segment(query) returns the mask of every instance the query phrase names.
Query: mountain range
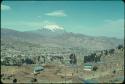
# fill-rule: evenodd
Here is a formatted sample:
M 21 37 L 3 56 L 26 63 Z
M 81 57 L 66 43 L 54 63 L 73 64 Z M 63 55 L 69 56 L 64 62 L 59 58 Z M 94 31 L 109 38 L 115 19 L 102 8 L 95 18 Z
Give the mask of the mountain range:
M 5 28 L 1 28 L 1 40 L 9 40 L 10 42 L 13 41 L 21 41 L 30 43 L 37 44 L 44 46 L 51 47 L 81 47 L 89 49 L 99 50 L 114 48 L 120 44 L 124 44 L 124 40 L 122 39 L 107 37 L 101 37 L 101 36 L 99 37 L 89 36 L 82 34 L 75 33 L 64 31 L 66 30 L 60 29 L 56 29 L 52 30 L 45 28 L 40 29 L 36 30 L 22 32 L 10 29 Z

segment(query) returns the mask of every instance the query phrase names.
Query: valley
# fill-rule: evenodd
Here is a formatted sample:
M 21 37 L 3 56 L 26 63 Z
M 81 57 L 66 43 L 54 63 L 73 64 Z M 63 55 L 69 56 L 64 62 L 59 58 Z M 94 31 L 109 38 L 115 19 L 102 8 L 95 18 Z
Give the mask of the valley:
M 119 83 L 123 82 L 124 77 L 123 72 L 124 74 L 124 49 L 123 40 L 121 40 L 114 38 L 103 38 L 99 37 L 99 38 L 80 35 L 66 32 L 62 34 L 58 35 L 59 34 L 50 37 L 48 36 L 44 32 L 44 37 L 41 33 L 40 34 L 41 30 L 37 34 L 28 32 L 29 33 L 20 32 L 13 30 L 5 30 L 3 29 L 1 40 L 1 81 L 4 83 L 13 83 L 15 78 L 18 84 L 19 83 L 88 83 L 92 82 L 99 83 Z M 43 67 L 44 69 L 36 74 L 34 71 L 35 67 Z M 52 31 L 46 32 L 53 34 L 53 32 Z M 106 46 L 109 45 L 112 44 L 112 46 Z M 26 35 L 27 36 L 23 36 L 21 35 Z M 68 39 L 66 40 L 63 39 Z

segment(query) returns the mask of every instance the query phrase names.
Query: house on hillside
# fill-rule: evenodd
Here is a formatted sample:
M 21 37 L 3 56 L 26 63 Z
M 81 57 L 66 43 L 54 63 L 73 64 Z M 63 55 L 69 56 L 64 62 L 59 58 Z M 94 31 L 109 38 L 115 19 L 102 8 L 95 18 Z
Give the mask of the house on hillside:
M 84 66 L 84 70 L 88 71 L 92 71 L 93 67 L 93 65 L 89 63 L 85 63 Z
M 37 66 L 35 67 L 34 68 L 34 74 L 41 73 L 39 72 L 44 70 L 44 67 L 40 66 Z
M 88 84 L 91 83 L 89 84 L 94 83 L 98 83 L 98 81 L 93 79 L 90 80 L 90 79 L 86 80 L 83 80 L 83 82 L 84 84 Z

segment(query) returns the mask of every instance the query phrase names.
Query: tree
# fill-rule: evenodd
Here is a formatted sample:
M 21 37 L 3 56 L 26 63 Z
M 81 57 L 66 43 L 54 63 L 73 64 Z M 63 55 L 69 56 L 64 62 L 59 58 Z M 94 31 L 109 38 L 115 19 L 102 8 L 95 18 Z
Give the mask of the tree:
M 31 59 L 27 58 L 25 60 L 26 65 L 27 64 L 33 64 L 33 61 Z
M 38 63 L 40 60 L 40 56 L 38 56 L 37 59 Z
M 115 50 L 116 49 L 110 49 L 109 52 L 111 54 L 113 54 Z
M 113 74 L 117 73 L 116 72 L 116 70 L 113 70 Z
M 95 66 L 93 67 L 93 71 L 95 71 L 99 68 L 96 66 Z
M 37 79 L 36 78 L 32 78 L 31 81 L 32 82 L 37 82 Z
M 91 62 L 92 62 L 96 61 L 96 53 L 93 53 L 87 56 L 84 56 L 84 63 Z
M 69 56 L 70 60 L 70 64 L 76 64 L 77 62 L 77 60 L 75 54 L 72 54 Z
M 22 65 L 22 61 L 21 58 L 17 58 L 16 60 L 16 64 L 17 66 L 21 66 Z
M 13 83 L 17 83 L 17 79 L 15 79 L 14 78 Z
M 5 64 L 3 65 L 10 65 L 10 63 L 9 63 L 11 59 L 10 57 L 6 57 L 4 58 L 4 62 Z
M 121 44 L 116 47 L 119 49 L 125 48 L 123 46 L 123 45 L 121 45 Z
M 106 50 L 104 50 L 104 55 L 108 55 L 108 51 Z

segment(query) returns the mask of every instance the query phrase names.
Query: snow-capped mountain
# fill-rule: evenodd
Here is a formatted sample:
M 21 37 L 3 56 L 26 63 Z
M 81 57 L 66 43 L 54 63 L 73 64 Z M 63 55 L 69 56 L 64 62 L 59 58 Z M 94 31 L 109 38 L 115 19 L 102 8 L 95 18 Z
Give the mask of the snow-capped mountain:
M 53 37 L 55 37 L 66 33 L 66 32 L 63 27 L 62 27 L 55 25 L 49 25 L 47 26 L 47 25 L 42 28 L 37 30 L 30 31 L 26 31 L 26 32 L 36 34 L 38 34 L 42 36 Z
M 44 28 L 45 29 L 47 29 L 53 31 L 63 30 L 65 29 L 61 26 L 53 24 L 49 25 L 45 25 Z
M 54 26 L 54 31 L 51 30 L 47 28 L 42 28 L 38 30 L 24 32 L 14 31 L 16 30 L 5 29 L 1 29 L 1 38 L 5 40 L 8 39 L 13 40 L 11 41 L 16 41 L 18 37 L 18 40 L 23 41 L 21 40 L 25 41 L 39 44 L 44 45 L 48 45 L 50 48 L 50 44 L 52 46 L 58 46 L 62 47 L 60 46 L 67 47 L 82 47 L 90 49 L 106 49 L 113 48 L 119 45 L 119 44 L 123 44 L 124 42 L 124 40 L 122 39 L 113 38 L 105 37 L 97 37 L 87 36 L 82 34 L 78 34 L 67 32 L 63 29 L 59 29 L 55 27 Z

